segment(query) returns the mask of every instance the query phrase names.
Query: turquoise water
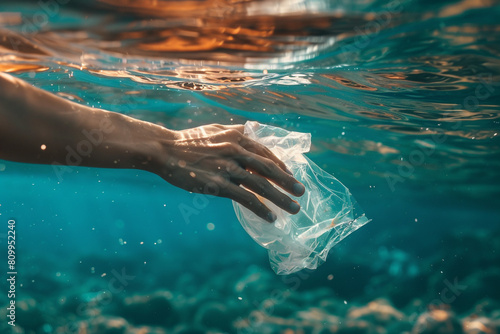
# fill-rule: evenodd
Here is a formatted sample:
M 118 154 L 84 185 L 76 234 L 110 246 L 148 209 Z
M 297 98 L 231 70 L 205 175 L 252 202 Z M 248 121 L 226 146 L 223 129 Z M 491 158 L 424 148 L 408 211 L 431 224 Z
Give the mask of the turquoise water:
M 333 249 L 327 262 L 318 269 L 289 277 L 276 276 L 269 267 L 266 251 L 255 244 L 238 223 L 230 201 L 213 197 L 201 199 L 145 172 L 78 167 L 58 178 L 52 167 L 0 161 L 0 237 L 4 246 L 9 218 L 16 220 L 17 252 L 17 328 L 8 326 L 4 312 L 9 301 L 6 293 L 0 294 L 2 310 L 1 332 L 30 333 L 197 333 L 379 333 L 432 332 L 432 325 L 417 327 L 429 317 L 449 322 L 445 333 L 468 333 L 480 323 L 492 333 L 500 327 L 500 235 L 499 231 L 500 159 L 500 3 L 496 1 L 302 1 L 194 2 L 136 2 L 141 5 L 116 0 L 87 2 L 75 1 L 4 1 L 0 6 L 0 69 L 64 98 L 178 129 L 210 123 L 237 124 L 252 120 L 312 134 L 313 146 L 308 156 L 347 186 L 372 221 Z M 181 214 L 181 204 L 195 209 L 188 219 Z M 429 304 L 446 314 L 427 312 Z

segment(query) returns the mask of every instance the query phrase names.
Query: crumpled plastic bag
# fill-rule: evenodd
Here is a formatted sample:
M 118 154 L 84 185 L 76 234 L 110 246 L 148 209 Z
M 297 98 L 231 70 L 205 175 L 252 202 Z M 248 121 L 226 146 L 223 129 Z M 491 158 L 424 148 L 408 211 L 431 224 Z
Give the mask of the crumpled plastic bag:
M 275 155 L 283 161 L 293 174 L 296 179 L 304 184 L 306 190 L 303 196 L 296 198 L 301 207 L 300 213 L 294 215 L 290 214 L 276 206 L 265 198 L 259 197 L 277 216 L 275 223 L 268 223 L 240 204 L 233 201 L 233 205 L 238 219 L 245 230 L 257 243 L 268 250 L 271 267 L 278 274 L 290 274 L 306 268 L 315 269 L 320 265 L 325 262 L 330 249 L 343 239 L 370 221 L 358 206 L 355 200 L 349 191 L 342 183 L 319 167 L 302 153 L 310 151 L 311 141 L 311 134 L 307 133 L 291 132 L 284 129 L 250 121 L 245 124 L 245 135 L 269 148 Z

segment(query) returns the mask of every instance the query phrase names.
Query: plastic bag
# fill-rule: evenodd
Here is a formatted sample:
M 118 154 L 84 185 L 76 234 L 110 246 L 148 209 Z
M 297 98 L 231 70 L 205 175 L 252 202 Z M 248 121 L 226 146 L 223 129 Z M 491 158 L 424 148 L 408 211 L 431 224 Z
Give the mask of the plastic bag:
M 268 223 L 240 204 L 232 202 L 238 219 L 245 230 L 255 241 L 268 250 L 272 269 L 278 274 L 290 274 L 306 268 L 315 269 L 320 265 L 325 262 L 330 249 L 347 236 L 370 221 L 359 208 L 354 198 L 343 184 L 331 175 L 325 172 L 303 154 L 311 149 L 311 135 L 307 133 L 291 132 L 281 128 L 260 124 L 256 122 L 246 122 L 245 127 L 245 135 L 266 146 L 287 165 L 296 179 L 304 184 L 306 190 L 303 196 L 296 198 L 301 207 L 300 213 L 294 215 L 290 214 L 276 206 L 266 199 L 260 198 L 277 216 L 277 220 L 273 223 Z

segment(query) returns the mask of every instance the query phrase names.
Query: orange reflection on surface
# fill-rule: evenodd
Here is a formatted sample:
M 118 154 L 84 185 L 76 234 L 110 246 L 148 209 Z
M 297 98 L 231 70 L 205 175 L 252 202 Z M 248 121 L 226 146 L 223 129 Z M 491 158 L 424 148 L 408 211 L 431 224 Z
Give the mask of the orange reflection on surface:
M 441 10 L 438 15 L 441 17 L 446 17 L 451 16 L 458 15 L 472 9 L 478 8 L 489 7 L 496 5 L 494 0 L 463 0 L 457 3 L 452 3 Z
M 209 96 L 215 97 L 223 100 L 227 100 L 227 98 L 223 96 L 217 95 L 219 94 L 214 94 L 206 92 L 205 91 L 204 95 Z
M 406 80 L 407 77 L 405 73 L 399 72 L 395 73 L 384 73 L 378 74 L 382 77 L 393 80 Z
M 243 7 L 240 2 L 220 0 L 182 1 L 143 0 L 99 0 L 101 3 L 118 10 L 135 14 L 162 17 L 191 17 L 201 15 L 206 15 L 217 16 L 234 14 L 238 12 L 242 12 Z
M 44 66 L 36 64 L 16 63 L 0 63 L 0 72 L 13 73 L 34 72 L 41 72 L 49 70 L 49 67 Z
M 376 109 L 378 110 L 361 110 L 356 113 L 372 119 L 384 119 L 397 120 L 401 120 L 405 118 L 403 116 L 398 114 L 399 113 L 393 113 L 380 109 Z
M 297 97 L 287 93 L 282 93 L 282 94 L 291 99 L 297 100 Z
M 98 70 L 88 69 L 88 72 L 108 77 L 128 78 L 136 82 L 147 84 L 152 84 L 163 85 L 168 88 L 192 90 L 197 91 L 205 91 L 210 90 L 215 91 L 228 88 L 228 86 L 220 84 L 219 83 L 231 82 L 233 80 L 237 82 L 246 80 L 244 78 L 236 79 L 238 78 L 231 79 L 224 75 L 224 71 L 212 71 L 208 70 L 207 72 L 212 74 L 208 76 L 201 75 L 203 72 L 199 70 L 192 70 L 193 78 L 200 80 L 213 82 L 219 85 L 211 84 L 207 84 L 194 81 L 179 81 L 161 76 L 152 76 L 152 72 L 133 71 L 136 73 L 124 70 Z M 180 71 L 173 71 L 168 73 L 169 76 L 187 79 L 188 75 L 179 70 Z M 214 76 L 214 73 L 218 73 L 220 77 Z M 134 73 L 143 74 L 145 75 L 138 75 Z M 194 73 L 198 73 L 195 76 Z
M 200 0 L 196 1 L 128 0 L 99 0 L 100 7 L 110 8 L 113 14 L 100 17 L 94 26 L 57 26 L 27 34 L 28 40 L 19 34 L 6 32 L 10 41 L 0 40 L 0 47 L 11 51 L 49 56 L 56 55 L 59 59 L 65 57 L 75 63 L 83 56 L 82 64 L 98 64 L 100 60 L 111 54 L 114 57 L 126 59 L 142 58 L 172 60 L 186 64 L 200 64 L 192 61 L 203 61 L 204 65 L 246 64 L 257 68 L 270 61 L 276 68 L 283 64 L 312 58 L 335 43 L 337 36 L 343 34 L 354 35 L 353 26 L 363 26 L 371 16 L 336 12 L 324 12 L 301 7 L 294 1 L 283 0 L 278 3 L 267 1 Z M 116 15 L 116 12 L 124 12 L 128 15 Z M 44 47 L 37 50 L 37 44 Z M 12 39 L 16 47 L 12 48 Z
M 285 96 L 278 93 L 268 90 L 267 93 L 274 95 L 278 97 L 282 98 Z
M 321 76 L 334 81 L 346 87 L 362 90 L 373 91 L 377 91 L 377 88 L 371 87 L 358 83 L 355 82 L 345 78 L 338 75 L 330 74 L 322 74 Z
M 191 80 L 203 83 L 223 84 L 234 83 L 242 83 L 247 81 L 256 79 L 257 78 L 250 75 L 252 74 L 238 70 L 229 70 L 224 68 L 208 67 L 197 68 L 197 67 L 180 67 L 170 70 L 146 71 L 136 70 L 133 72 L 143 74 L 148 77 L 152 74 L 158 76 L 170 77 L 174 77 L 187 80 Z
M 193 40 L 188 39 L 175 36 L 172 36 L 160 41 L 153 43 L 141 43 L 137 46 L 143 50 L 154 51 L 172 52 L 187 51 L 201 51 L 212 50 L 223 45 L 224 41 L 214 38 L 210 38 L 200 37 Z

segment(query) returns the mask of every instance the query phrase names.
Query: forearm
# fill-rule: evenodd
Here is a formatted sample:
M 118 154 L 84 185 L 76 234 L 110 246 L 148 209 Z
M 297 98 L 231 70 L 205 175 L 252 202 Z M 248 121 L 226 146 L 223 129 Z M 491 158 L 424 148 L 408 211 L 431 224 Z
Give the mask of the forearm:
M 0 159 L 30 163 L 72 165 L 109 168 L 138 168 L 151 170 L 150 166 L 160 145 L 159 140 L 168 140 L 173 138 L 173 132 L 159 126 L 131 118 L 121 114 L 87 107 L 66 100 L 34 87 L 10 76 L 0 73 Z

